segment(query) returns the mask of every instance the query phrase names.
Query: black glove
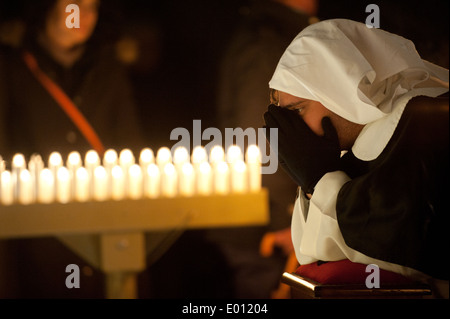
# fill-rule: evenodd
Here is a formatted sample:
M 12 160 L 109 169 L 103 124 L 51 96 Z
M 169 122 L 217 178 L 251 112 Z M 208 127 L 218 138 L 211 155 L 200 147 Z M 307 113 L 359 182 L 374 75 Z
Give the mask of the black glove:
M 329 117 L 322 118 L 322 125 L 324 132 L 324 136 L 319 136 L 314 133 L 303 120 L 299 114 L 295 111 L 273 105 L 269 105 L 268 110 L 264 115 L 266 126 L 266 133 L 271 128 L 278 128 L 278 158 L 281 165 L 296 183 L 307 193 L 312 194 L 316 184 L 326 173 L 338 170 L 339 166 L 340 152 L 340 148 L 337 133 Z

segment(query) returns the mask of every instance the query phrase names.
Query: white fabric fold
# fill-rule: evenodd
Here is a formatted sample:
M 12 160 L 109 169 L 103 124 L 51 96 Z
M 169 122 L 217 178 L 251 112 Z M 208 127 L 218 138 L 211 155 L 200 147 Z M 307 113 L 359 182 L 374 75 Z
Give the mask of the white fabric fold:
M 302 31 L 290 44 L 281 58 L 272 78 L 269 83 L 270 88 L 285 92 L 295 96 L 320 102 L 331 111 L 352 122 L 370 126 L 373 122 L 382 121 L 373 128 L 365 128 L 369 132 L 361 143 L 357 143 L 353 150 L 356 156 L 363 160 L 372 160 L 380 154 L 391 137 L 406 105 L 411 98 L 421 95 L 436 97 L 448 91 L 449 74 L 448 70 L 421 59 L 412 42 L 400 36 L 375 28 L 367 28 L 365 24 L 345 19 L 332 19 L 313 24 Z M 371 132 L 383 129 L 382 136 Z

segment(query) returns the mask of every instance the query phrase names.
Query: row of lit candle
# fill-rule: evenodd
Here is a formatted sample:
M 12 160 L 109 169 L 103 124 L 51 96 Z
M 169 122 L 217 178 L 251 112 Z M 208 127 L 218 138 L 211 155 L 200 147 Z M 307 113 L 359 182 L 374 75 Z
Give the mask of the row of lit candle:
M 156 155 L 149 147 L 141 150 L 138 161 L 131 150 L 125 148 L 118 153 L 111 149 L 105 152 L 102 158 L 93 150 L 87 152 L 83 160 L 79 152 L 70 153 L 65 163 L 59 153 L 55 152 L 51 154 L 46 165 L 40 155 L 32 155 L 27 164 L 23 154 L 17 154 L 13 157 L 10 169 L 6 169 L 5 164 L 0 157 L 0 205 L 43 203 L 68 203 L 72 201 L 84 202 L 92 200 L 97 201 L 203 195 L 255 192 L 261 189 L 261 153 L 256 145 L 250 145 L 244 155 L 237 145 L 230 146 L 226 151 L 219 145 L 212 147 L 209 155 L 203 146 L 194 147 L 191 155 L 185 147 L 177 147 L 173 152 L 167 147 L 159 148 Z

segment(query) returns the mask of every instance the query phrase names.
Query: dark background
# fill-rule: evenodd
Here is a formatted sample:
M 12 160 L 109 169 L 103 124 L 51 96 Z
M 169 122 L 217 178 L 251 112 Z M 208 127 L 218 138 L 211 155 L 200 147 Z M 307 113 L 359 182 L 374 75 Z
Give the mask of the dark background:
M 151 147 L 169 146 L 175 142 L 169 141 L 170 133 L 176 127 L 192 128 L 192 119 L 202 119 L 202 129 L 216 125 L 215 103 L 219 61 L 228 41 L 242 14 L 250 0 L 103 0 L 105 12 L 102 21 L 106 36 L 121 36 L 136 42 L 139 49 L 139 55 L 136 61 L 129 65 L 130 76 L 134 86 L 135 96 L 147 138 Z M 345 1 L 319 0 L 319 19 L 340 18 L 347 18 L 363 22 L 369 14 L 365 12 L 366 5 L 376 3 L 380 9 L 381 28 L 413 40 L 423 58 L 448 68 L 448 0 L 412 1 L 365 1 L 357 0 Z M 11 1 L 0 0 L 0 23 L 22 17 L 27 0 Z
M 129 74 L 133 85 L 136 102 L 149 146 L 155 150 L 162 146 L 170 146 L 177 141 L 169 141 L 170 132 L 177 127 L 183 127 L 190 130 L 194 119 L 202 119 L 202 130 L 212 126 L 217 126 L 216 103 L 220 60 L 234 29 L 238 25 L 240 16 L 246 12 L 246 7 L 250 0 L 103 0 L 105 12 L 101 22 L 106 40 L 116 41 L 125 39 L 138 47 L 137 59 L 128 65 Z M 369 13 L 364 12 L 369 3 L 375 3 L 380 7 L 381 28 L 413 40 L 422 57 L 441 66 L 448 68 L 448 0 L 411 1 L 350 1 L 320 0 L 319 19 L 346 18 L 364 22 Z M 226 290 L 226 276 L 221 276 L 220 269 L 210 269 L 216 266 L 203 262 L 194 266 L 198 269 L 191 269 L 186 266 L 171 263 L 171 251 L 153 265 L 156 274 L 166 274 L 152 279 L 152 286 L 159 287 L 158 294 L 140 287 L 140 295 L 145 297 L 157 295 L 162 296 L 170 295 L 167 275 L 179 272 L 185 274 L 218 272 L 218 279 L 223 278 L 223 289 Z M 4 26 L 23 17 L 27 1 L 42 1 L 38 0 L 0 0 L 0 31 L 6 32 Z M 195 246 L 200 237 L 195 234 L 185 241 L 179 241 L 179 251 L 188 250 L 186 245 Z M 204 278 L 195 278 L 198 289 L 207 284 Z M 209 256 L 219 260 L 220 256 Z

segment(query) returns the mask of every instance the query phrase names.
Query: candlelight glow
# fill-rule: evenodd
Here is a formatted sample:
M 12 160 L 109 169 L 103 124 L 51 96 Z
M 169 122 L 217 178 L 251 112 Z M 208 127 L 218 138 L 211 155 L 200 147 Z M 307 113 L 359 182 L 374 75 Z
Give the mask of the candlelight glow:
M 67 164 L 68 167 L 77 167 L 81 166 L 82 162 L 81 161 L 81 156 L 79 152 L 71 152 L 68 157 Z
M 49 157 L 49 166 L 57 167 L 61 165 L 62 165 L 63 161 L 61 156 L 60 153 L 56 152 L 53 152 Z
M 68 154 L 65 167 L 59 152 L 50 153 L 47 168 L 38 153 L 31 156 L 27 170 L 25 156 L 19 153 L 14 155 L 10 171 L 6 169 L 5 164 L 0 156 L 0 205 L 10 205 L 16 203 L 26 205 L 33 203 L 49 204 L 53 202 L 68 203 L 72 201 L 85 202 L 91 200 L 97 201 L 167 197 L 185 196 L 209 196 L 213 194 L 225 195 L 231 193 L 258 192 L 261 188 L 261 153 L 257 145 L 250 145 L 245 153 L 245 162 L 241 149 L 236 145 L 230 146 L 226 153 L 220 145 L 216 145 L 211 148 L 209 156 L 204 146 L 196 146 L 190 155 L 186 147 L 178 147 L 173 152 L 167 147 L 160 147 L 155 158 L 152 148 L 141 149 L 138 165 L 136 164 L 134 155 L 130 149 L 124 149 L 119 153 L 112 149 L 107 149 L 101 163 L 98 153 L 93 149 L 85 153 L 84 164 L 79 152 L 74 151 Z
M 21 168 L 25 167 L 25 159 L 24 155 L 20 154 L 15 154 L 17 155 L 14 155 L 12 163 L 13 167 Z
M 227 159 L 228 163 L 232 164 L 238 161 L 242 161 L 243 160 L 243 156 L 240 147 L 236 145 L 232 145 L 228 148 L 227 153 Z
M 112 149 L 108 149 L 104 154 L 104 157 L 103 161 L 105 166 L 112 166 L 117 164 L 118 159 L 118 155 L 116 151 Z
M 100 161 L 98 153 L 94 150 L 91 150 L 87 152 L 85 158 L 86 165 L 98 165 Z
M 218 145 L 214 145 L 216 146 L 213 146 L 210 152 L 210 162 L 213 164 L 215 164 L 225 160 L 225 153 L 222 147 Z

